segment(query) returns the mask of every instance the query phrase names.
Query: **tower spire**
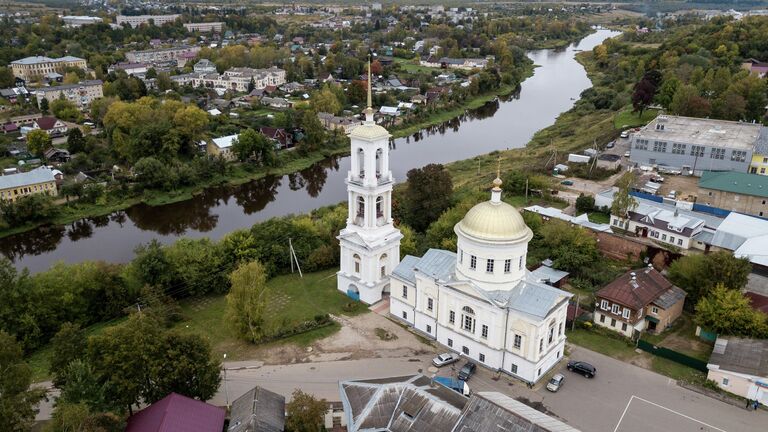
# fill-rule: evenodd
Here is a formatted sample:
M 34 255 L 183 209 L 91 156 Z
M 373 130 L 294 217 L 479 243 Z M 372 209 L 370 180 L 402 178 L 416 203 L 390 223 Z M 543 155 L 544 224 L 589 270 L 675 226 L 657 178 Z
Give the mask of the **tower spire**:
M 502 181 L 500 177 L 500 173 L 501 157 L 499 156 L 497 163 L 497 175 L 493 182 L 493 185 L 491 197 L 491 202 L 497 204 L 501 202 L 501 196 L 502 188 L 501 190 Z
M 368 80 L 367 85 L 367 107 L 365 110 L 366 123 L 367 122 L 373 123 L 372 93 L 372 83 L 371 62 L 371 58 L 372 54 L 369 50 L 368 59 Z

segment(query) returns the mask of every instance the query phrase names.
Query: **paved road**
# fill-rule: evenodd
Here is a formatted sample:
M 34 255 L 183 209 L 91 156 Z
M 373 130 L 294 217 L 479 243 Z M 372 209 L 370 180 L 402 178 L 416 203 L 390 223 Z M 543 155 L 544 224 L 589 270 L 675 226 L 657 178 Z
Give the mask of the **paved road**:
M 481 369 L 469 380 L 471 391 L 498 391 L 519 399 L 549 413 L 586 432 L 764 432 L 768 423 L 768 411 L 754 412 L 726 404 L 680 387 L 666 377 L 579 347 L 571 347 L 572 358 L 590 362 L 598 368 L 598 376 L 590 380 L 564 370 L 564 364 L 559 369 L 566 377 L 564 387 L 557 393 L 549 393 L 542 384 L 530 390 L 519 381 Z M 288 397 L 296 387 L 330 401 L 339 401 L 338 381 L 414 374 L 420 372 L 426 373 L 432 356 L 422 356 L 411 358 L 388 358 L 336 361 L 266 366 L 259 362 L 227 363 L 227 379 L 216 396 L 209 402 L 215 405 L 224 406 L 254 386 L 259 385 Z M 46 418 L 51 406 L 47 403 L 38 419 Z M 440 375 L 452 374 L 451 368 L 447 367 L 440 370 Z

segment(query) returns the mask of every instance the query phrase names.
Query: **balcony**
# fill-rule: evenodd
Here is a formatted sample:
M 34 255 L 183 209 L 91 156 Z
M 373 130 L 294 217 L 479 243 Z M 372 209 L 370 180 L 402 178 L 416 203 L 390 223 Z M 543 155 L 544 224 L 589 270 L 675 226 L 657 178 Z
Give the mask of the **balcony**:
M 360 173 L 359 175 L 355 175 L 351 172 L 349 172 L 347 177 L 347 181 L 352 184 L 359 186 L 365 186 L 365 173 Z M 376 185 L 382 185 L 394 182 L 393 181 L 393 177 L 391 171 L 388 171 L 383 174 L 379 173 L 376 174 Z

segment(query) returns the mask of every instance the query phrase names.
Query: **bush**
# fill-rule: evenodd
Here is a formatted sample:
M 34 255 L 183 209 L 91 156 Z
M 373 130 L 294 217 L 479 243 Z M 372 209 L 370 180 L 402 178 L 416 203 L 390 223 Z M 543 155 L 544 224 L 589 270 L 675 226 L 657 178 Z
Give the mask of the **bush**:
M 575 205 L 575 207 L 578 213 L 585 213 L 593 211 L 595 206 L 595 200 L 593 196 L 581 193 L 577 199 Z

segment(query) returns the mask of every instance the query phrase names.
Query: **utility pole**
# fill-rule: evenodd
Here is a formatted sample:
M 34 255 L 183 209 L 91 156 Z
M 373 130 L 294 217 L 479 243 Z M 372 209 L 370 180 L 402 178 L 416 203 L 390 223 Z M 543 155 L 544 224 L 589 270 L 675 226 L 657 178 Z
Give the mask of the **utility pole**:
M 228 391 L 227 381 L 226 370 L 226 366 L 223 362 L 222 366 L 223 368 L 224 380 L 225 396 L 226 402 L 226 406 L 227 410 L 228 410 L 230 406 L 229 402 Z M 223 356 L 224 360 L 226 360 L 228 354 L 224 353 Z
M 529 181 L 527 177 L 526 178 L 525 195 L 525 199 L 527 204 L 528 199 L 528 195 Z
M 580 296 L 581 295 L 577 294 L 576 306 L 573 319 L 572 322 L 572 332 L 575 328 L 575 324 L 576 320 L 578 317 L 578 313 L 580 305 Z
M 291 269 L 291 273 L 294 273 L 294 263 L 292 253 L 293 248 L 292 247 L 291 238 L 289 238 L 289 258 Z
M 300 277 L 304 278 L 302 272 L 300 268 L 299 262 L 295 253 L 295 251 L 292 245 L 292 240 L 293 239 L 289 238 L 289 247 L 290 253 L 292 257 L 291 262 L 292 268 L 293 270 L 293 263 L 295 259 L 295 261 L 296 267 L 299 273 Z

